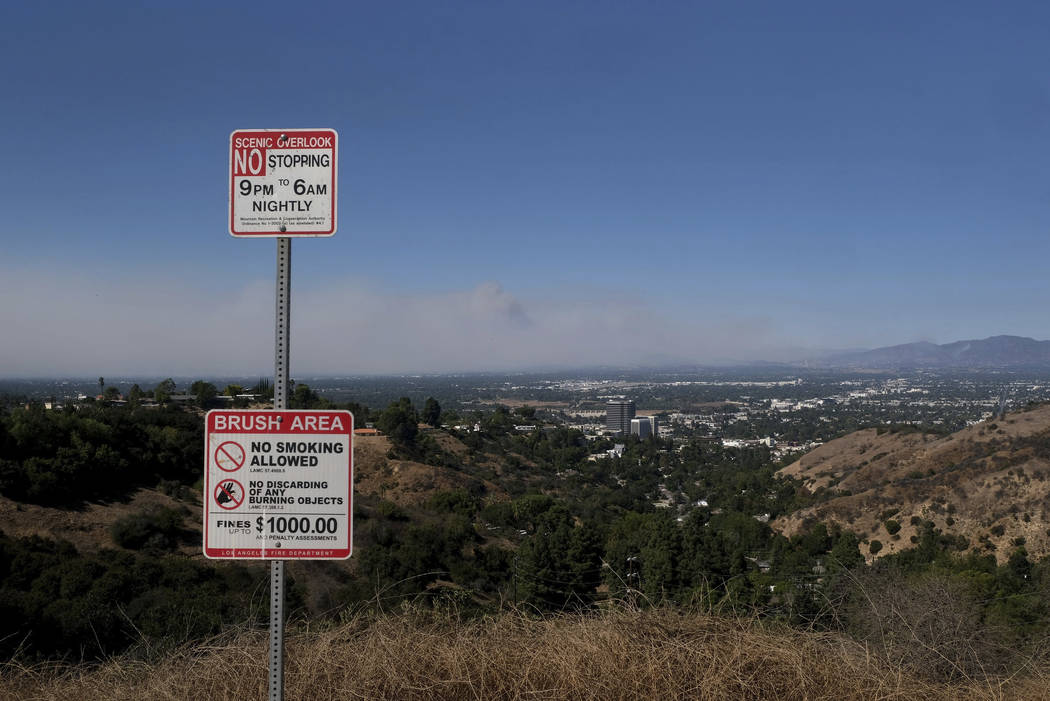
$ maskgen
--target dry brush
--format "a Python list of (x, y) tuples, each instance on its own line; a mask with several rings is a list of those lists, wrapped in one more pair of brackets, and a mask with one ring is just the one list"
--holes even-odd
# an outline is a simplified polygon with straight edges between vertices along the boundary
[[(664, 610), (623, 610), (599, 614), (537, 618), (515, 613), (464, 622), (451, 615), (415, 612), (354, 619), (323, 630), (302, 629), (289, 635), (285, 679), (288, 699), (352, 699), (445, 700), (558, 699), (605, 700), (655, 698), (668, 700), (763, 699), (805, 700), (882, 699), (888, 700), (1043, 699), (1050, 677), (1046, 667), (1027, 670), (1022, 678), (965, 680), (949, 684), (927, 681), (843, 636), (768, 626), (754, 619), (737, 619)], [(96, 666), (7, 665), (0, 676), (0, 697), (27, 699), (266, 699), (265, 634), (245, 631), (191, 647), (151, 664), (118, 658)]]

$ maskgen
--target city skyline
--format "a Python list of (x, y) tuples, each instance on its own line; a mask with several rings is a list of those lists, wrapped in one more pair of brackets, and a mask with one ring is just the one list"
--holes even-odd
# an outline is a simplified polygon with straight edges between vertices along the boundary
[(1014, 335), (1046, 339), (1048, 288), (1031, 265), (1050, 250), (1047, 175), (1050, 93), (1040, 72), (1050, 53), (1041, 34), (1050, 10), (1037, 4), (997, 8), (963, 3), (858, 8), (826, 3), (680, 6), (531, 4), (527, 7), (302, 5), (291, 23), (282, 5), (263, 2), (248, 6), (8, 5), (0, 10), (4, 42), (5, 157), (0, 186), (7, 203), (0, 268), (0, 376), (123, 374), (202, 375), (265, 373), (272, 364), (274, 244), (233, 239), (226, 231), (228, 136), (233, 129), (323, 127), (339, 131), (339, 229), (333, 239), (295, 242), (293, 257), (292, 373), (297, 375), (423, 372), (793, 360), (824, 351)]

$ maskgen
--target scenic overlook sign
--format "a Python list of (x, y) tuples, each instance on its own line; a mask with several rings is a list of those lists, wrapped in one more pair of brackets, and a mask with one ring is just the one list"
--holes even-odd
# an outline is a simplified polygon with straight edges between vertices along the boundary
[(353, 417), (348, 411), (273, 411), (213, 410), (207, 414), (205, 443), (204, 554), (211, 559), (346, 559), (352, 551), (352, 443)]
[(278, 130), (236, 130), (230, 136), (229, 232), (236, 237), (331, 237), (336, 231), (336, 199), (338, 135), (334, 129), (282, 129)]

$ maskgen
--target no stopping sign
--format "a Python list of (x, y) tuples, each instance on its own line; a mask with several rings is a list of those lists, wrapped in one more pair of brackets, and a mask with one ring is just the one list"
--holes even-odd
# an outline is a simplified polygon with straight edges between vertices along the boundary
[(259, 129), (234, 131), (230, 138), (229, 232), (236, 237), (325, 237), (334, 235), (337, 224), (337, 173), (338, 135), (334, 129)]

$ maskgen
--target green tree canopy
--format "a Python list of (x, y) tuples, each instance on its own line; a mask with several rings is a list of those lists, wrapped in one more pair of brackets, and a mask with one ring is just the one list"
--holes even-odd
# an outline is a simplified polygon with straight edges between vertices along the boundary
[(191, 393), (195, 395), (197, 405), (202, 408), (209, 406), (218, 394), (218, 390), (212, 383), (199, 380), (192, 384), (190, 389)]
[(594, 600), (601, 573), (601, 548), (597, 533), (589, 526), (576, 524), (570, 513), (564, 506), (556, 505), (538, 517), (535, 531), (526, 538), (519, 548), (514, 568), (520, 600), (540, 608), (557, 610), (587, 606)]
[(441, 407), (437, 400), (432, 397), (428, 397), (425, 401), (421, 416), (423, 422), (431, 426), (436, 427), (440, 425)]
[(393, 444), (399, 448), (413, 450), (416, 446), (416, 439), (418, 432), (418, 417), (410, 399), (402, 397), (399, 401), (391, 403), (381, 415), (378, 424), (379, 429), (388, 436)]
[(836, 540), (830, 552), (830, 563), (833, 568), (851, 569), (863, 563), (864, 558), (860, 551), (860, 540), (852, 531), (843, 531)]
[(154, 390), (154, 398), (157, 402), (162, 404), (170, 401), (170, 396), (175, 392), (176, 386), (175, 382), (169, 377), (158, 384)]

